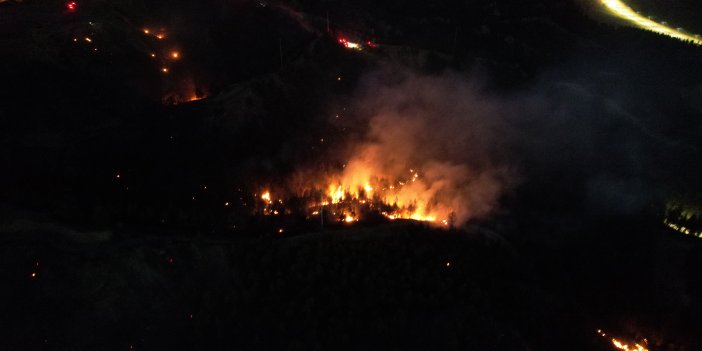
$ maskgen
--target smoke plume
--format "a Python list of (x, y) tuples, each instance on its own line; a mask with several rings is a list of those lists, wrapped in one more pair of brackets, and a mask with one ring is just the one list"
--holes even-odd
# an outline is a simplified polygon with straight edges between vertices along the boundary
[(476, 85), (457, 75), (447, 74), (435, 76), (417, 75), (407, 70), (380, 70), (362, 81), (352, 109), (362, 130), (361, 137), (346, 146), (347, 163), (341, 172), (325, 180), (333, 191), (338, 188), (352, 194), (358, 189), (365, 189), (384, 202), (406, 210), (398, 217), (455, 223), (460, 225), (471, 219), (485, 217), (497, 206), (500, 198), (515, 182), (515, 171), (509, 166), (506, 148), (501, 135), (505, 128), (499, 105)]

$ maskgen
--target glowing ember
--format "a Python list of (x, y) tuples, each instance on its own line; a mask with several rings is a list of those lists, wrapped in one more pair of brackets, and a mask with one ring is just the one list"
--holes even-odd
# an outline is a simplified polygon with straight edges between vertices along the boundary
[(343, 37), (340, 37), (338, 40), (339, 43), (342, 44), (345, 48), (357, 50), (362, 50), (363, 48), (364, 47), (360, 44), (355, 42), (352, 42)]
[(67, 3), (66, 4), (66, 9), (71, 12), (76, 11), (78, 6), (77, 2), (72, 1)]
[(682, 32), (681, 30), (675, 29), (661, 23), (658, 23), (643, 16), (635, 12), (632, 8), (628, 6), (620, 0), (600, 0), (603, 5), (607, 8), (609, 12), (618, 17), (629, 22), (634, 26), (638, 28), (651, 31), (663, 35), (684, 41), (688, 41), (698, 45), (702, 45), (702, 40), (698, 37)]
[(269, 203), (271, 202), (271, 199), (270, 192), (266, 191), (261, 195), (261, 199)]

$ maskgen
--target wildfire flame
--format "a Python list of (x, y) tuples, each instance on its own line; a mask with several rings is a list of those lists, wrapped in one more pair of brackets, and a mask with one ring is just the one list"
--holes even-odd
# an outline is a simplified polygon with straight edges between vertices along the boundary
[[(616, 338), (611, 337), (610, 339), (614, 347), (619, 350), (628, 351), (649, 351), (649, 349), (639, 343), (634, 342), (630, 343), (621, 340)], [(607, 338), (607, 334), (600, 329), (596, 331), (601, 337)], [(648, 341), (644, 338), (643, 342), (645, 345)]]
[[(206, 89), (201, 86), (196, 84), (193, 79), (184, 79), (178, 81), (176, 85), (162, 98), (163, 103), (167, 105), (178, 105), (182, 103), (191, 102), (202, 100), (208, 97), (208, 93)], [(163, 72), (164, 74), (170, 72), (167, 70)]]
[(362, 44), (354, 42), (352, 42), (347, 39), (343, 37), (338, 38), (338, 42), (346, 48), (350, 49), (359, 50), (363, 50), (363, 48)]
[(331, 206), (341, 213), (339, 220), (345, 222), (359, 221), (358, 213), (363, 214), (371, 211), (379, 214), (391, 220), (405, 219), (435, 223), (440, 226), (449, 226), (453, 223), (455, 214), (452, 208), (439, 202), (436, 197), (446, 184), (441, 182), (425, 181), (418, 170), (408, 169), (404, 175), (392, 177), (376, 170), (361, 160), (350, 161), (341, 173), (331, 175), (320, 181), (313, 187), (319, 190), (307, 189), (303, 192), (322, 194), (318, 200), (309, 205), (310, 209), (315, 209), (313, 215), (319, 214), (317, 210), (320, 206)]

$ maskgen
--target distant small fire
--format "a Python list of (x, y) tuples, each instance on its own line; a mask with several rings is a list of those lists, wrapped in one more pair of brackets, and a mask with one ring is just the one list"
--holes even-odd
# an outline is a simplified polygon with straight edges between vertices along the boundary
[(189, 102), (193, 102), (205, 99), (207, 97), (207, 93), (199, 88), (195, 87), (191, 87), (187, 86), (189, 87), (180, 88), (176, 91), (169, 93), (164, 96), (162, 100), (165, 105), (177, 105)]
[(649, 351), (648, 346), (647, 348), (648, 340), (644, 338), (641, 342), (625, 341), (622, 339), (615, 338), (607, 335), (603, 330), (599, 329), (596, 331), (599, 335), (610, 340), (612, 344), (612, 346), (618, 350), (627, 351)]
[(209, 94), (207, 89), (203, 86), (195, 82), (195, 80), (187, 78), (183, 79), (177, 79), (177, 78), (172, 81), (173, 86), (169, 90), (162, 99), (162, 102), (166, 105), (175, 105), (202, 100), (208, 97)]
[(367, 47), (372, 48), (377, 48), (377, 44), (370, 40), (365, 42), (366, 43), (359, 41), (358, 42), (349, 40), (349, 39), (343, 36), (339, 36), (337, 40), (338, 40), (338, 43), (345, 47), (345, 48), (355, 50), (362, 50)]

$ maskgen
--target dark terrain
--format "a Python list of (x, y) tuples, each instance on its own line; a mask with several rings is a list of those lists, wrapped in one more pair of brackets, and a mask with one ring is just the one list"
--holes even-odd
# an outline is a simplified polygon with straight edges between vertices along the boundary
[[(689, 229), (702, 230), (699, 209), (702, 202), (702, 123), (702, 49), (653, 34), (599, 22), (573, 1), (541, 1), (303, 1), (289, 2), (209, 1), (85, 1), (69, 13), (62, 1), (0, 2), (0, 184), (0, 322), (0, 349), (5, 350), (203, 350), (322, 349), (613, 350), (611, 343), (596, 334), (597, 328), (627, 340), (649, 339), (649, 350), (702, 350), (702, 239), (669, 230), (663, 219), (683, 220)], [(446, 231), (406, 220), (324, 228), (295, 216), (272, 218), (251, 213), (260, 186), (281, 183), (301, 165), (339, 162), (337, 149), (367, 128), (354, 99), (369, 73), (386, 70), (438, 77), (448, 72), (479, 82), (484, 93), (513, 107), (503, 109), (510, 126), (501, 140), (521, 178), (492, 215)], [(164, 75), (148, 53), (176, 48), (184, 54)], [(338, 35), (379, 44), (359, 53), (338, 45)], [(164, 28), (168, 36), (160, 42), (143, 34), (143, 28)], [(186, 103), (183, 85), (203, 93), (203, 99)], [(682, 24), (700, 18), (691, 10), (679, 18)], [(340, 123), (331, 117), (340, 110), (347, 114)], [(685, 218), (682, 208), (697, 214)]]

